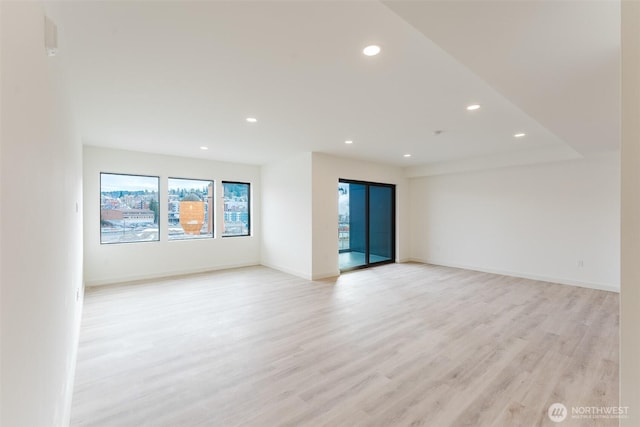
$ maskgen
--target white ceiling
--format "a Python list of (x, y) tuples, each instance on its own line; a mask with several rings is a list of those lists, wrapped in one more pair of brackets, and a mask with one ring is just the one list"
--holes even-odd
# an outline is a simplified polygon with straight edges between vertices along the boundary
[(574, 1), (387, 1), (387, 6), (530, 115), (580, 152), (599, 150), (618, 149), (620, 141), (620, 1)]
[[(61, 2), (46, 6), (59, 27), (59, 54), (54, 60), (63, 62), (69, 73), (69, 88), (84, 144), (255, 164), (262, 164), (299, 151), (314, 151), (402, 166), (412, 166), (522, 153), (554, 149), (585, 152), (619, 147), (619, 5), (615, 2), (387, 2), (195, 2)], [(371, 43), (380, 44), (383, 53), (376, 57), (364, 57), (361, 49)], [(477, 102), (484, 108), (468, 113), (464, 106)], [(521, 130), (528, 136), (515, 140), (512, 135)], [(259, 122), (250, 125), (244, 119), (255, 116)]]

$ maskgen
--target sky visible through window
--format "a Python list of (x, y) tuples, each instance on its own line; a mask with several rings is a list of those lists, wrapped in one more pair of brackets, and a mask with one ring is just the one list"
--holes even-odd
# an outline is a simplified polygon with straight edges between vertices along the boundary
[(214, 182), (209, 180), (199, 180), (176, 178), (168, 178), (168, 236), (169, 240), (212, 238), (214, 234), (214, 223), (213, 219), (214, 205), (213, 199), (214, 189)]
[(224, 200), (224, 227), (223, 236), (227, 237), (232, 236), (246, 236), (250, 235), (250, 184), (246, 183), (227, 182), (223, 182)]
[[(100, 173), (100, 240), (101, 244), (160, 241), (159, 221), (161, 211), (167, 220), (166, 232), (169, 240), (203, 239), (215, 237), (215, 184), (213, 180), (203, 180), (180, 178), (167, 178), (166, 197), (159, 198), (160, 178), (156, 176), (150, 176), (107, 173)], [(239, 182), (223, 182), (223, 237), (251, 235), (250, 218), (250, 184)]]
[(159, 177), (133, 175), (100, 173), (100, 180), (101, 189), (100, 198), (100, 229), (101, 233), (100, 240), (102, 244), (153, 241), (159, 241), (159, 201), (158, 197), (159, 187)]

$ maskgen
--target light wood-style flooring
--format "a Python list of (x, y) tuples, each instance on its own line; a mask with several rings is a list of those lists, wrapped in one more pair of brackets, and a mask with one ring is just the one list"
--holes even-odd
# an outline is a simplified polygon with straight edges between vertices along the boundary
[(567, 420), (556, 425), (547, 416), (547, 407), (558, 401), (571, 410), (571, 406), (618, 406), (618, 294), (444, 267), (410, 263), (388, 265), (345, 273), (336, 280), (308, 281), (264, 267), (250, 267), (152, 282), (88, 289), (85, 298), (72, 410), (72, 426), (429, 426), (617, 426), (618, 420)]

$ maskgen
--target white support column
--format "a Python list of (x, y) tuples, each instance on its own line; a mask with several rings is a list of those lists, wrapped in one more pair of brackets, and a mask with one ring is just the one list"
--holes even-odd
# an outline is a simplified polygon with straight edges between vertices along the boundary
[(640, 235), (640, 3), (636, 0), (623, 0), (621, 33), (622, 49), (622, 137), (621, 164), (622, 168), (621, 201), (621, 316), (620, 335), (621, 341), (620, 376), (621, 406), (629, 406), (629, 418), (619, 422), (622, 427), (640, 426)]

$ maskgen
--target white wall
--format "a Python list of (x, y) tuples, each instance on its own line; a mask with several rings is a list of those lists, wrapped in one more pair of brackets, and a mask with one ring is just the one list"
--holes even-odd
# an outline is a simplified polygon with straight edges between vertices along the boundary
[[(206, 271), (260, 264), (260, 202), (261, 192), (259, 167), (221, 162), (84, 146), (84, 237), (85, 281), (88, 286)], [(151, 175), (160, 177), (160, 241), (120, 244), (100, 244), (100, 172)], [(167, 181), (168, 177), (214, 180), (216, 188), (216, 238), (209, 239), (168, 241), (166, 230), (168, 226), (167, 207)], [(222, 180), (249, 182), (251, 186), (252, 203), (251, 208), (251, 236), (221, 238), (223, 206), (221, 184)]]
[(339, 178), (392, 184), (396, 184), (396, 261), (400, 262), (408, 260), (409, 256), (408, 200), (409, 196), (408, 182), (401, 168), (341, 158), (313, 152), (312, 162), (313, 190), (312, 210), (313, 220), (313, 240), (312, 275), (314, 279), (339, 275), (338, 258), (338, 241), (337, 237), (338, 223), (338, 196), (337, 191)]
[(45, 53), (43, 29), (44, 15), (42, 4), (33, 2), (1, 2), (1, 135), (2, 147), (1, 174), (2, 294), (2, 359), (1, 366), (2, 392), (1, 426), (59, 426), (68, 425), (81, 309), (82, 281), (82, 226), (81, 211), (75, 209), (82, 206), (81, 146), (68, 112), (60, 57), (48, 58)]
[(309, 279), (312, 277), (311, 206), (311, 153), (305, 153), (289, 157), (261, 167), (263, 209), (262, 222), (263, 227), (261, 255), (261, 263), (266, 266)]
[(622, 220), (621, 265), (621, 311), (620, 336), (621, 340), (620, 367), (621, 406), (629, 406), (629, 419), (622, 420), (620, 426), (633, 427), (640, 425), (640, 331), (638, 327), (640, 323), (640, 125), (640, 113), (640, 3), (633, 1), (622, 1), (622, 197), (621, 214)]
[(609, 153), (586, 159), (465, 173), (411, 179), (411, 256), (415, 260), (431, 263), (611, 290), (619, 290), (619, 218), (620, 210), (619, 153)]
[(397, 201), (396, 260), (408, 259), (408, 186), (402, 169), (315, 153), (304, 153), (262, 166), (263, 210), (263, 220), (262, 264), (289, 273), (313, 280), (339, 275), (338, 260), (338, 202), (337, 187), (339, 178), (395, 184)]

